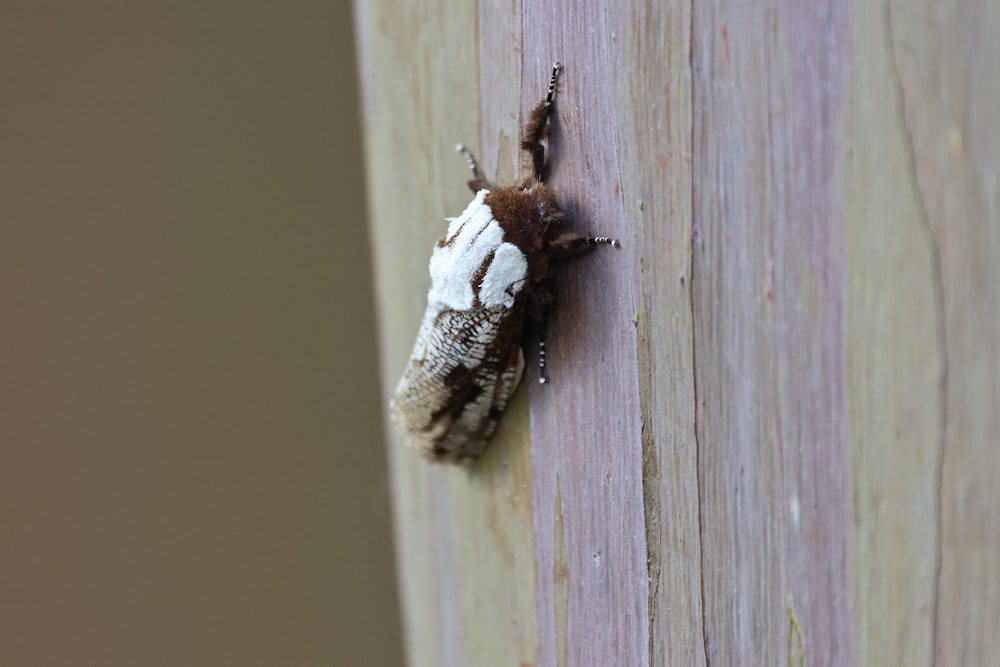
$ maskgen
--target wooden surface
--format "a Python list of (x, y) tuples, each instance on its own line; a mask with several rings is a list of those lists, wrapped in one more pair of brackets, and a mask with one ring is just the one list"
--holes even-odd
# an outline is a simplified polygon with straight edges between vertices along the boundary
[(509, 182), (519, 174), (519, 124), (544, 92), (547, 69), (557, 57), (565, 64), (553, 130), (551, 180), (575, 230), (618, 236), (624, 247), (577, 261), (558, 274), (556, 310), (549, 329), (551, 385), (539, 388), (530, 370), (485, 458), (469, 473), (430, 466), (390, 441), (405, 638), (412, 665), (985, 664), (1000, 651), (1000, 637), (989, 628), (1000, 615), (1000, 352), (1000, 78), (995, 75), (1000, 14), (991, 0), (883, 5), (713, 2), (532, 3), (381, 0), (356, 4), (385, 393), (389, 395), (404, 365), (424, 306), (429, 248), (467, 201), (464, 165), (451, 147), (460, 140), (476, 148), (488, 176)]

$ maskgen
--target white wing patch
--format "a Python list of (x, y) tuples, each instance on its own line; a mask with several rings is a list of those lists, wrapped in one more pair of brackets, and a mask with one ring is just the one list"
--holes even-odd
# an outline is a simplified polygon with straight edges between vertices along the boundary
[(480, 302), (486, 307), (502, 306), (509, 309), (513, 305), (516, 295), (523, 286), (527, 275), (528, 265), (526, 257), (517, 246), (505, 242), (498, 247), (482, 281), (479, 294)]
[(474, 307), (476, 284), (479, 280), (479, 305), (487, 308), (498, 307), (510, 308), (527, 277), (527, 259), (516, 245), (503, 241), (503, 230), (495, 219), (489, 206), (482, 203), (488, 190), (480, 190), (460, 216), (451, 220), (444, 244), (434, 248), (429, 267), (432, 283), (428, 296), (429, 304), (453, 310), (468, 310)]

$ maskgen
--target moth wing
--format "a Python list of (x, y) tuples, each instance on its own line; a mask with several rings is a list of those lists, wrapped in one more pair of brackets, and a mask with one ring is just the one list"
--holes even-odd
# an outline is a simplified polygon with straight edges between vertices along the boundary
[(523, 312), (519, 309), (474, 309), (470, 311), (435, 310), (428, 308), (411, 359), (396, 390), (392, 405), (393, 418), (408, 444), (417, 448), (429, 459), (441, 462), (464, 463), (478, 458), (495, 431), (504, 410), (523, 374), (524, 362), (521, 340), (523, 329)]

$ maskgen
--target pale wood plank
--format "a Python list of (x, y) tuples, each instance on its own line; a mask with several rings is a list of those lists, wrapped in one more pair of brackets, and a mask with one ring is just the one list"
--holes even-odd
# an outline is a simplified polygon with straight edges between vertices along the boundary
[(1000, 652), (1000, 635), (994, 630), (1000, 614), (1000, 419), (1000, 122), (1000, 40), (1000, 4), (987, 0), (953, 0), (949, 2), (889, 2), (886, 15), (900, 102), (899, 124), (908, 138), (909, 173), (920, 205), (920, 221), (932, 252), (934, 289), (942, 389), (936, 475), (938, 501), (933, 515), (938, 525), (938, 571), (934, 617), (934, 659), (941, 664), (991, 664)]
[[(466, 167), (452, 147), (463, 137), (475, 136), (478, 69), (473, 58), (476, 20), (475, 8), (461, 3), (423, 1), (411, 3), (355, 3), (360, 63), (369, 196), (370, 223), (383, 365), (383, 386), (388, 396), (400, 375), (426, 302), (427, 252), (444, 228), (443, 217), (461, 210), (467, 202)], [(412, 666), (465, 665), (459, 595), (458, 548), (466, 544), (460, 531), (451, 486), (469, 484), (455, 473), (423, 465), (412, 452), (393, 446), (388, 448), (393, 495), (397, 554), (405, 645)]]
[(856, 656), (859, 664), (923, 665), (933, 663), (935, 579), (939, 537), (937, 480), (943, 421), (942, 375), (944, 368), (939, 331), (939, 298), (935, 284), (935, 254), (913, 173), (898, 81), (884, 6), (857, 7), (853, 20), (855, 50), (851, 86), (850, 146), (865, 150), (844, 150), (849, 169), (847, 208), (848, 325), (847, 331), (852, 482), (852, 568)]

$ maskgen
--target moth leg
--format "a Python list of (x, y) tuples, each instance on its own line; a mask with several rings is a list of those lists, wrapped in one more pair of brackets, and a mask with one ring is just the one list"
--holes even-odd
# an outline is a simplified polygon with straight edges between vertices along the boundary
[(539, 384), (545, 384), (548, 382), (546, 352), (546, 343), (544, 326), (539, 326), (539, 338), (538, 342), (539, 348)]
[(474, 193), (478, 193), (481, 189), (491, 189), (490, 183), (486, 179), (482, 177), (477, 161), (469, 149), (464, 144), (458, 143), (455, 148), (466, 160), (472, 174), (473, 178), (467, 182), (468, 186)]
[(545, 279), (538, 283), (533, 291), (528, 312), (529, 325), (537, 332), (538, 339), (539, 365), (539, 383), (544, 384), (548, 383), (547, 364), (546, 331), (549, 315), (554, 298), (551, 288), (552, 279)]
[[(537, 285), (532, 296), (531, 318), (538, 332), (539, 358), (539, 383), (544, 384), (548, 383), (546, 328), (553, 297), (550, 279), (545, 279)], [(565, 234), (551, 241), (546, 248), (549, 261), (556, 262), (572, 258), (594, 250), (598, 245), (605, 244), (616, 248), (620, 247), (619, 240), (606, 237), (581, 237)]]
[(619, 241), (608, 237), (575, 237), (568, 235), (563, 235), (553, 240), (548, 246), (548, 256), (551, 261), (559, 261), (571, 258), (593, 250), (599, 245), (605, 244), (615, 248), (621, 247)]
[(520, 143), (520, 148), (530, 154), (532, 162), (532, 172), (535, 179), (542, 180), (545, 166), (545, 147), (540, 143), (547, 130), (547, 122), (553, 111), (554, 105), (554, 96), (558, 76), (562, 68), (561, 63), (557, 61), (553, 66), (547, 97), (534, 108), (530, 114), (526, 125), (525, 132)]

